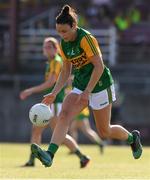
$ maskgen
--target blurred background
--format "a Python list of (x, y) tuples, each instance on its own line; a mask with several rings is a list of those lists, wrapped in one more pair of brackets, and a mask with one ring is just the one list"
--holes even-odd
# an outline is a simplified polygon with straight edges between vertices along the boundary
[[(22, 89), (41, 83), (44, 79), (45, 58), (42, 53), (42, 43), (45, 37), (52, 36), (59, 38), (55, 30), (55, 18), (63, 5), (67, 3), (76, 9), (79, 16), (79, 26), (84, 27), (92, 32), (94, 36), (98, 39), (103, 55), (104, 62), (111, 70), (116, 83), (116, 91), (118, 99), (114, 105), (113, 111), (112, 122), (121, 124), (129, 130), (139, 129), (143, 137), (143, 145), (150, 145), (150, 76), (150, 4), (149, 0), (75, 0), (77, 1), (70, 0), (66, 1), (62, 0), (0, 0), (0, 108), (0, 142), (29, 142), (31, 131), (31, 124), (28, 117), (28, 111), (33, 104), (40, 102), (42, 98), (42, 94), (35, 95), (24, 101), (19, 100), (19, 94)], [(49, 140), (50, 133), (46, 131), (43, 137), (45, 142)], [(80, 135), (80, 143), (88, 143), (88, 140)], [(95, 128), (92, 114), (90, 120), (92, 127)]]

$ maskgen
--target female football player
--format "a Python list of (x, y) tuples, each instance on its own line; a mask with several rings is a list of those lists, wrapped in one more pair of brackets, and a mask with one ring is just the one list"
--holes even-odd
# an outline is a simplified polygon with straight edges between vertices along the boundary
[(89, 32), (77, 26), (77, 15), (73, 9), (69, 6), (65, 5), (62, 9), (60, 13), (56, 18), (56, 29), (61, 38), (61, 53), (63, 60), (63, 66), (60, 75), (56, 84), (54, 88), (50, 94), (47, 94), (42, 102), (46, 104), (51, 104), (55, 101), (56, 96), (64, 86), (70, 75), (73, 67), (74, 78), (73, 83), (73, 89), (64, 99), (61, 111), (59, 115), (57, 124), (54, 131), (47, 151), (43, 150), (37, 144), (32, 144), (31, 149), (35, 156), (47, 167), (52, 165), (54, 155), (63, 141), (65, 137), (72, 119), (84, 109), (87, 105), (91, 106), (94, 116), (98, 133), (100, 137), (105, 138), (116, 139), (129, 142), (127, 143), (131, 145), (133, 155), (135, 159), (141, 158), (142, 150), (142, 146), (140, 140), (140, 135), (139, 131), (135, 130), (131, 132), (131, 133), (121, 126), (119, 125), (111, 125), (110, 118), (111, 120), (111, 114), (112, 102), (116, 100), (115, 95), (114, 84), (112, 76), (109, 69), (105, 66), (103, 61), (101, 52), (97, 41), (95, 37)]

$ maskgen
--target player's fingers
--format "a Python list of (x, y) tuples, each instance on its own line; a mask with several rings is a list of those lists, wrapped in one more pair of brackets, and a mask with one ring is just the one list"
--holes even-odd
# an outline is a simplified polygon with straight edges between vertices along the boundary
[(43, 99), (42, 102), (43, 103), (47, 105), (49, 105), (50, 104), (48, 99)]
[(43, 98), (42, 103), (44, 103), (45, 105), (46, 101), (45, 98), (44, 100)]
[(43, 104), (48, 105), (50, 104), (48, 102), (44, 102), (42, 101)]

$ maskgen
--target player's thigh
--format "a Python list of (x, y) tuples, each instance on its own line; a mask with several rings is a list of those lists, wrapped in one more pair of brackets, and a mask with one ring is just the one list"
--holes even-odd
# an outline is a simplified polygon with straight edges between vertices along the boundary
[(111, 114), (112, 102), (116, 100), (115, 94), (114, 85), (111, 85), (111, 86), (97, 93), (93, 93), (90, 98), (90, 105), (94, 114), (96, 125), (98, 130), (104, 133), (108, 133), (108, 132), (110, 128), (110, 122)]
[(60, 115), (63, 114), (66, 116), (68, 117), (66, 118), (70, 118), (72, 119), (80, 113), (85, 107), (86, 106), (79, 101), (78, 100), (79, 95), (75, 93), (71, 93), (67, 95), (64, 100), (62, 105), (62, 109)]
[(55, 117), (51, 118), (50, 123), (50, 127), (53, 131), (55, 127), (57, 122), (58, 118), (57, 116), (53, 116)]
[(108, 130), (110, 126), (111, 112), (112, 104), (109, 104), (109, 105), (102, 109), (98, 110), (93, 110), (92, 109), (95, 120), (96, 126), (98, 131), (102, 131), (100, 132), (106, 131)]

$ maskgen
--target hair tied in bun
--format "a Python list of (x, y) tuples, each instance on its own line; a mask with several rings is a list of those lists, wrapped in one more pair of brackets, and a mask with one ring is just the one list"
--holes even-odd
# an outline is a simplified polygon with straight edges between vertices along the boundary
[(63, 9), (62, 8), (62, 12), (64, 15), (68, 15), (70, 10), (70, 9), (69, 5), (65, 5)]

